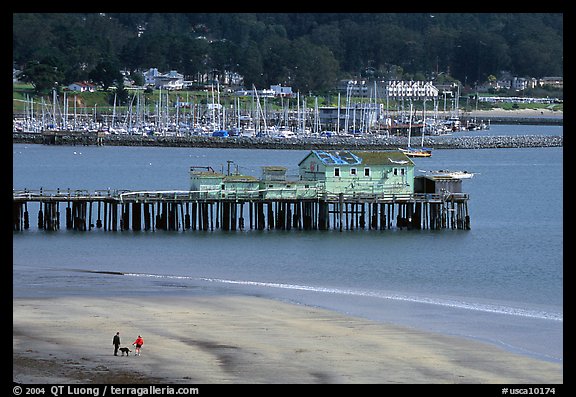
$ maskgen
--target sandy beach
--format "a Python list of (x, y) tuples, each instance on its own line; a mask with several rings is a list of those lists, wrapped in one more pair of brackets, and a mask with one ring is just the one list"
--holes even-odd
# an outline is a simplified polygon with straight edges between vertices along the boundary
[[(488, 383), (562, 384), (563, 380), (562, 365), (538, 360), (504, 351), (483, 343), (348, 317), (334, 312), (255, 297), (211, 297), (95, 298), (19, 299), (13, 300), (13, 381), (21, 383), (73, 384), (78, 383), (108, 384), (141, 383), (164, 384), (301, 384), (322, 383), (421, 384)], [(133, 350), (129, 357), (113, 355), (112, 338), (119, 330), (122, 344)], [(145, 342), (140, 356), (134, 356), (133, 340), (141, 334)]]
[(559, 110), (545, 109), (524, 109), (506, 110), (498, 108), (494, 108), (490, 110), (475, 110), (468, 112), (461, 112), (461, 115), (464, 115), (472, 117), (483, 117), (488, 119), (491, 117), (500, 117), (523, 118), (554, 118), (563, 119), (563, 111)]

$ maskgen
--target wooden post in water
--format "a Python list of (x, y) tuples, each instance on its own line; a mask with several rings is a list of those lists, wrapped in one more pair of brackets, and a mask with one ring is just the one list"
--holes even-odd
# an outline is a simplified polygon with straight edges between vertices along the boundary
[(244, 221), (243, 211), (244, 209), (244, 202), (240, 202), (240, 206), (239, 211), (240, 209), (239, 220), (239, 230), (242, 231), (243, 231), (245, 226)]
[(142, 204), (136, 202), (132, 204), (132, 230), (135, 231), (140, 231), (141, 229)]
[(343, 224), (344, 208), (343, 193), (339, 193), (338, 203), (339, 215), (339, 231), (342, 232), (343, 230)]
[(186, 202), (186, 213), (184, 217), (184, 228), (187, 230), (189, 230), (191, 226), (190, 223), (191, 219), (189, 211), (190, 203), (191, 202)]
[(24, 229), (29, 229), (29, 214), (27, 206), (27, 202), (24, 202)]
[(274, 228), (274, 219), (273, 202), (269, 202), (267, 206), (267, 211), (268, 209), (267, 215), (268, 225), (268, 229), (271, 230)]
[(144, 230), (147, 231), (151, 229), (151, 225), (150, 208), (153, 204), (145, 203), (143, 204)]

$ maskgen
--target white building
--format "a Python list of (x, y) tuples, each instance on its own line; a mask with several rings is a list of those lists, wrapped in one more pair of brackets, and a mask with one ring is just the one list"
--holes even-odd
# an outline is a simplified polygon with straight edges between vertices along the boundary
[(535, 78), (531, 78), (513, 77), (512, 82), (511, 88), (515, 90), (520, 91), (524, 90), (528, 88), (535, 88), (537, 84), (537, 80)]
[(431, 82), (417, 81), (389, 81), (386, 87), (387, 96), (391, 98), (423, 99), (436, 98), (438, 97), (439, 91)]
[(280, 85), (271, 85), (270, 88), (274, 92), (276, 97), (290, 97), (293, 95), (292, 88), (290, 87), (283, 87)]
[(184, 88), (184, 76), (176, 71), (173, 70), (165, 74), (161, 74), (156, 76), (154, 84), (155, 88), (161, 88), (169, 90), (178, 90)]
[(94, 84), (86, 82), (74, 82), (68, 86), (69, 91), (82, 92), (95, 92), (96, 89)]
[(542, 77), (537, 83), (541, 86), (549, 86), (557, 88), (563, 89), (563, 77)]
[(271, 89), (264, 89), (262, 90), (239, 90), (235, 92), (236, 97), (237, 96), (246, 96), (262, 98), (274, 98), (276, 95), (275, 91)]
[(345, 92), (351, 96), (378, 97), (386, 97), (398, 99), (398, 98), (413, 99), (427, 99), (438, 98), (439, 94), (439, 90), (431, 82), (417, 81), (396, 81), (398, 80), (372, 82), (361, 80), (341, 80), (338, 87), (339, 92)]
[(157, 68), (150, 68), (149, 70), (143, 73), (143, 74), (145, 81), (145, 85), (155, 85), (156, 77), (160, 75)]

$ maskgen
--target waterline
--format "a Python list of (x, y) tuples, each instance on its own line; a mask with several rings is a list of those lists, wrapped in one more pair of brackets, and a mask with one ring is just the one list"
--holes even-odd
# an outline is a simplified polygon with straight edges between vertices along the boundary
[(369, 297), (382, 299), (434, 305), (459, 309), (479, 311), (488, 313), (509, 315), (562, 322), (564, 317), (562, 313), (526, 309), (515, 307), (474, 302), (470, 302), (428, 297), (386, 293), (368, 290), (350, 289), (293, 284), (270, 282), (243, 280), (236, 280), (202, 277), (133, 273), (125, 273), (126, 276), (185, 280), (237, 285), (307, 291), (322, 293), (344, 295)]

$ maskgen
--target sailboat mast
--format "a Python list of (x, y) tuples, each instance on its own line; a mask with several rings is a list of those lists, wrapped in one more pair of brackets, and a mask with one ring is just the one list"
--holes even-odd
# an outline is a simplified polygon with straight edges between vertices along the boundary
[(426, 99), (424, 99), (423, 104), (423, 120), (422, 135), (422, 139), (421, 146), (424, 147), (424, 136), (426, 125)]
[(338, 96), (338, 105), (337, 116), (337, 120), (336, 131), (338, 135), (339, 133), (340, 120), (341, 102), (341, 95), (339, 91)]
[(411, 137), (412, 119), (412, 106), (413, 108), (412, 100), (410, 100), (410, 110), (409, 119), (408, 138), (408, 143), (407, 145), (409, 149), (411, 145), (410, 143)]

